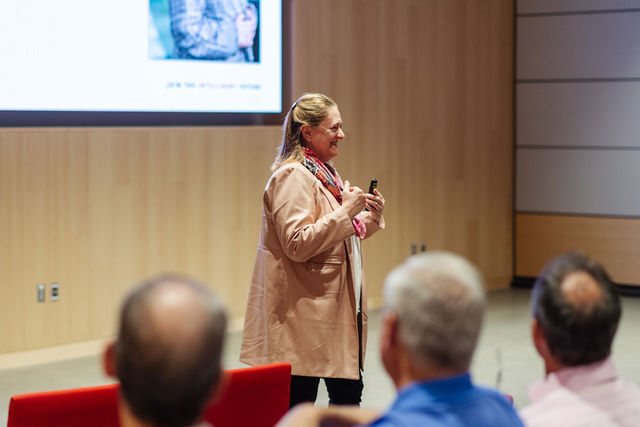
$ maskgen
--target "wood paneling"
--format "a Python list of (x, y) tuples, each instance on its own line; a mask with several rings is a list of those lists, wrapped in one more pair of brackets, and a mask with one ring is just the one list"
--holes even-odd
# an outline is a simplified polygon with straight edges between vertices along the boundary
[[(0, 353), (98, 339), (113, 333), (120, 299), (134, 282), (159, 271), (183, 271), (211, 284), (225, 300), (234, 319), (243, 315), (260, 223), (261, 198), (280, 133), (279, 127), (247, 128), (120, 128), (0, 129), (0, 285), (4, 291), (0, 304)], [(365, 265), (371, 298), (379, 299), (384, 275), (410, 253), (411, 241), (426, 241), (428, 248), (453, 250), (471, 258), (485, 274), (491, 287), (507, 287), (512, 275), (512, 168), (513, 2), (506, 0), (477, 1), (473, 0), (295, 0), (292, 6), (292, 87), (294, 95), (314, 91), (326, 92), (338, 102), (348, 135), (336, 164), (343, 176), (363, 188), (375, 176), (387, 200), (387, 230), (364, 243)], [(61, 301), (36, 304), (35, 284), (53, 281), (61, 282)]]
[(640, 285), (640, 270), (638, 262), (640, 258), (640, 219), (608, 218), (594, 217), (516, 214), (516, 261), (515, 272), (517, 276), (536, 277), (545, 263), (554, 257), (568, 251), (577, 250), (585, 253), (602, 263), (616, 282), (621, 284)]
[[(295, 63), (294, 75), (308, 77), (294, 83), (294, 93), (317, 90), (331, 94), (339, 103), (347, 133), (337, 165), (343, 174), (359, 185), (365, 186), (375, 176), (387, 200), (388, 230), (365, 244), (365, 265), (373, 295), (379, 294), (383, 276), (409, 253), (411, 240), (425, 240), (429, 249), (446, 249), (464, 253), (480, 265), (493, 287), (505, 286), (511, 273), (508, 263), (511, 255), (512, 147), (512, 53), (512, 6), (509, 2), (437, 1), (308, 1), (294, 3), (294, 21), (304, 28), (321, 29), (316, 49), (297, 51), (302, 56)], [(303, 4), (312, 8), (295, 8)]]
[[(279, 135), (278, 128), (243, 128), (38, 129), (2, 131), (0, 181), (3, 211), (0, 281), (11, 297), (0, 299), (0, 314), (3, 326), (0, 350), (11, 351), (98, 338), (113, 333), (118, 304), (130, 286), (149, 275), (167, 271), (184, 272), (208, 281), (230, 305), (232, 317), (241, 315), (258, 232), (262, 188), (269, 174), (267, 167), (255, 167), (254, 158), (260, 158), (267, 164)], [(61, 299), (57, 302), (35, 303), (35, 284), (54, 282), (61, 284)]]

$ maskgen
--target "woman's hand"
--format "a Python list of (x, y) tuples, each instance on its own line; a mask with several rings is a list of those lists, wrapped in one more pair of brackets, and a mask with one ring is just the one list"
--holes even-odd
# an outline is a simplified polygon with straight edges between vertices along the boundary
[(361, 212), (364, 208), (366, 204), (366, 199), (365, 194), (361, 188), (357, 187), (351, 187), (349, 181), (345, 181), (345, 185), (342, 194), (342, 205), (346, 210), (350, 218), (353, 218)]
[(366, 205), (369, 210), (371, 219), (377, 223), (380, 222), (385, 203), (385, 200), (380, 192), (376, 188), (373, 194), (366, 194)]

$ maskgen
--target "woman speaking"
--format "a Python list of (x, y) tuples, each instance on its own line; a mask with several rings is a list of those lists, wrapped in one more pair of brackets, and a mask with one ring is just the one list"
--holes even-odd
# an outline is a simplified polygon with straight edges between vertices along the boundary
[(383, 211), (385, 198), (376, 190), (371, 195), (341, 179), (330, 161), (338, 155), (339, 143), (344, 137), (340, 113), (335, 102), (323, 94), (305, 94), (294, 103), (284, 120), (282, 145), (272, 167), (273, 173), (266, 186), (263, 197), (262, 226), (248, 299), (241, 347), (240, 360), (249, 366), (288, 361), (292, 366), (290, 405), (315, 401), (320, 377), (324, 379), (331, 404), (360, 404), (363, 385), (361, 373), (366, 345), (366, 299), (360, 241), (384, 227)]

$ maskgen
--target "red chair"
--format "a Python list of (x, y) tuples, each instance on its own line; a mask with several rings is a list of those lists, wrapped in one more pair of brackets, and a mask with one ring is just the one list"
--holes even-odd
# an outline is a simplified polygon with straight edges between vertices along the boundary
[[(271, 427), (288, 411), (291, 366), (285, 363), (224, 371), (227, 375), (226, 385), (216, 401), (205, 409), (204, 419), (216, 427), (240, 427), (244, 426), (259, 427)], [(107, 427), (119, 426), (117, 396), (118, 384), (56, 391), (32, 393), (13, 396), (10, 401), (7, 427), (74, 427), (78, 426)]]
[(80, 426), (110, 427), (119, 426), (118, 411), (117, 383), (103, 386), (24, 394), (15, 396), (10, 399), (7, 427), (25, 427), (29, 426), (50, 427), (67, 426), (71, 427)]
[(289, 395), (291, 376), (291, 365), (287, 363), (281, 363), (227, 371), (228, 377), (226, 387), (216, 401), (205, 410), (204, 419), (216, 427), (273, 427), (282, 416), (289, 410)]

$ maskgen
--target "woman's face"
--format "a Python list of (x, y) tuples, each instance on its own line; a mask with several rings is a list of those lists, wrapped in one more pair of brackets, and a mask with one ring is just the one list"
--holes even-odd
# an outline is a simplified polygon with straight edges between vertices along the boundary
[(336, 105), (328, 108), (326, 116), (317, 127), (308, 127), (302, 132), (308, 148), (315, 152), (315, 153), (322, 162), (327, 162), (338, 155), (338, 144), (345, 136), (342, 129), (343, 124), (341, 118), (340, 113)]

